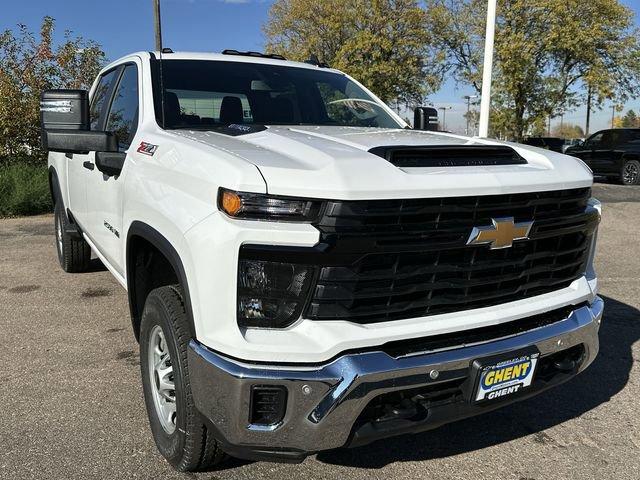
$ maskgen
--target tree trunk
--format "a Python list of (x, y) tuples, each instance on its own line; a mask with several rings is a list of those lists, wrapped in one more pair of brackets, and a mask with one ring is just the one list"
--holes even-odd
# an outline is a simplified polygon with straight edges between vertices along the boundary
[(585, 137), (589, 136), (590, 123), (591, 105), (591, 99), (592, 95), (591, 91), (591, 87), (589, 85), (587, 95), (587, 109), (586, 120), (585, 133)]
[(522, 142), (524, 137), (524, 127), (525, 129), (524, 120), (525, 107), (524, 102), (516, 99), (514, 114), (515, 115), (513, 132), (516, 142)]

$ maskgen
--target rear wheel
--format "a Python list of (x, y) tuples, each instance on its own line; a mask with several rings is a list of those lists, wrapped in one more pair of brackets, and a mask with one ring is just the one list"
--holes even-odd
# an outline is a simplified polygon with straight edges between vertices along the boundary
[(70, 228), (70, 224), (61, 201), (57, 201), (55, 205), (55, 226), (56, 246), (59, 262), (63, 270), (66, 272), (72, 273), (85, 271), (89, 268), (91, 259), (91, 248), (81, 235), (69, 233)]
[(164, 286), (153, 290), (147, 297), (141, 321), (140, 346), (141, 372), (146, 406), (153, 437), (160, 452), (176, 470), (187, 472), (203, 470), (219, 463), (226, 457), (208, 428), (203, 422), (194, 404), (191, 388), (187, 360), (187, 349), (191, 336), (181, 291), (177, 286)]
[(626, 185), (636, 185), (640, 184), (640, 162), (636, 160), (628, 160), (624, 162), (622, 169), (621, 176), (622, 183)]

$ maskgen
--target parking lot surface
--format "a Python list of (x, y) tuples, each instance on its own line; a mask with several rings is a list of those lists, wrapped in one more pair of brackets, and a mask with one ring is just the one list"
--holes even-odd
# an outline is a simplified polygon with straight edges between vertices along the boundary
[[(97, 261), (92, 273), (66, 274), (59, 267), (55, 253), (52, 215), (0, 220), (0, 355), (2, 396), (0, 422), (0, 479), (159, 479), (188, 478), (171, 469), (156, 451), (147, 422), (139, 376), (138, 346), (132, 334), (125, 292)], [(220, 469), (191, 476), (200, 479), (440, 479), (514, 479), (519, 480), (584, 479), (640, 479), (640, 246), (637, 232), (640, 227), (640, 188), (598, 183), (593, 192), (604, 201), (604, 216), (600, 231), (597, 262), (602, 295), (606, 303), (599, 358), (586, 372), (566, 384), (527, 401), (423, 434), (390, 439), (357, 449), (321, 453), (297, 465), (232, 460)]]

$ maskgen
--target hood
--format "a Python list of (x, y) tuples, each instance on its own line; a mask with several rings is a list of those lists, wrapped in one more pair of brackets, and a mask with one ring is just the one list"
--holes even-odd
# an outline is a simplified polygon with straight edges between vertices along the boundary
[[(490, 140), (471, 138), (438, 132), (428, 132), (399, 129), (309, 126), (275, 126), (256, 133), (234, 136), (208, 131), (174, 131), (176, 134), (238, 156), (255, 165), (264, 177), (269, 194), (317, 198), (351, 200), (385, 198), (415, 198), (501, 194), (589, 187), (592, 182), (591, 172), (582, 162), (572, 157), (533, 147)], [(398, 168), (384, 158), (369, 152), (372, 148), (394, 146), (458, 146), (462, 145), (509, 145), (528, 162), (519, 165)]]

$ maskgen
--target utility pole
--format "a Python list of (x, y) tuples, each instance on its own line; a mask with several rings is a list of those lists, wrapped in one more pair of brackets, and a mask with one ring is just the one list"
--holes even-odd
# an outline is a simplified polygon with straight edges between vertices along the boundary
[(162, 40), (161, 21), (160, 4), (160, 0), (153, 0), (154, 15), (155, 33), (155, 50), (161, 53), (162, 49)]
[(466, 99), (467, 103), (466, 127), (465, 134), (465, 135), (469, 135), (470, 114), (470, 108), (471, 100), (477, 98), (477, 95), (466, 95), (462, 98)]
[(491, 85), (492, 77), (493, 55), (495, 28), (496, 6), (496, 0), (488, 0), (487, 16), (484, 59), (482, 87), (480, 116), (479, 133), (479, 137), (487, 137), (488, 135), (491, 100)]
[(445, 131), (446, 131), (446, 110), (450, 110), (452, 107), (450, 106), (448, 107), (438, 107), (438, 109), (443, 111), (443, 115), (442, 130)]

